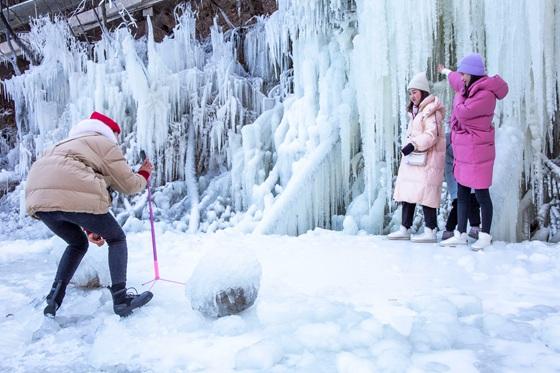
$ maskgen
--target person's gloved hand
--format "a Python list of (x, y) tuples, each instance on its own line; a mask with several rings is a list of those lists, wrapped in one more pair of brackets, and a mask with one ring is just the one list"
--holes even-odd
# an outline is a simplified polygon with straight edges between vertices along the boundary
[(414, 150), (415, 149), (413, 144), (411, 143), (409, 143), (401, 149), (401, 152), (406, 156), (413, 152)]
[(102, 246), (105, 242), (105, 241), (101, 236), (97, 234), (92, 232), (88, 232), (87, 235), (88, 240), (98, 246)]
[(146, 158), (141, 166), (138, 171), (139, 174), (143, 176), (146, 180), (148, 180), (153, 170), (153, 166), (151, 162)]

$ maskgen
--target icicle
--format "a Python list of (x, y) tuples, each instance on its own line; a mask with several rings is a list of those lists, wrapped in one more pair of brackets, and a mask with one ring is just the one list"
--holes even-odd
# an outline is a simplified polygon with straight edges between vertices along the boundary
[(189, 233), (195, 233), (198, 229), (200, 218), (198, 184), (196, 179), (195, 164), (195, 132), (194, 123), (189, 125), (186, 123), (186, 117), (183, 122), (188, 125), (187, 132), (187, 143), (185, 167), (185, 178), (187, 186), (187, 193), (189, 197), (191, 205), (191, 212), (189, 222)]
[(261, 77), (267, 80), (271, 80), (273, 76), (273, 59), (271, 58), (269, 50), (267, 46), (266, 21), (263, 17), (257, 17), (255, 25), (246, 33), (243, 46), (244, 58), (248, 67), (249, 74), (254, 77)]

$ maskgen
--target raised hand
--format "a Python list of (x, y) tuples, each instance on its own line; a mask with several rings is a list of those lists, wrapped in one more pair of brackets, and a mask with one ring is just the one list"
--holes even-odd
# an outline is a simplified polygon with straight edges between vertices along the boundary
[(406, 156), (413, 152), (414, 150), (415, 149), (413, 144), (411, 143), (409, 143), (401, 149), (401, 152)]
[(138, 172), (143, 171), (147, 173), (149, 175), (152, 173), (153, 169), (153, 164), (148, 160), (150, 159), (146, 158), (140, 168)]

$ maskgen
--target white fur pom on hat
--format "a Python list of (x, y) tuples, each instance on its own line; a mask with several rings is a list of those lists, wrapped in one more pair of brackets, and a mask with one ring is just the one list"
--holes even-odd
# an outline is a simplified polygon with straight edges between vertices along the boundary
[(414, 76), (410, 81), (407, 88), (408, 90), (412, 89), (416, 89), (424, 91), (430, 93), (430, 85), (425, 72), (421, 72), (414, 75)]

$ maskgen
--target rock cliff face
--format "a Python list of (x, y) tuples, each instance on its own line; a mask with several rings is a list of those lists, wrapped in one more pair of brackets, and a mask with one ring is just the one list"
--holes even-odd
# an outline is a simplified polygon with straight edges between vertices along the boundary
[[(183, 3), (190, 3), (192, 9), (198, 12), (197, 23), (196, 29), (199, 37), (204, 38), (208, 36), (215, 18), (219, 25), (226, 29), (233, 27), (241, 27), (250, 24), (252, 17), (262, 15), (269, 15), (277, 9), (276, 0), (224, 0), (180, 1), (175, 0), (173, 1), (164, 1), (158, 4), (153, 7), (153, 16), (154, 34), (156, 41), (161, 41), (167, 34), (168, 36), (175, 25), (175, 20), (173, 14), (175, 7)], [(144, 35), (146, 31), (146, 19), (143, 14), (134, 14), (135, 19), (140, 20), (135, 34), (139, 37)]]

